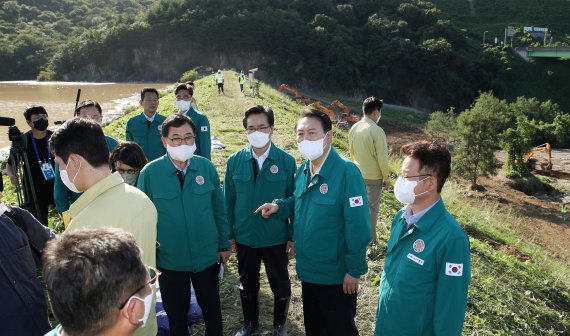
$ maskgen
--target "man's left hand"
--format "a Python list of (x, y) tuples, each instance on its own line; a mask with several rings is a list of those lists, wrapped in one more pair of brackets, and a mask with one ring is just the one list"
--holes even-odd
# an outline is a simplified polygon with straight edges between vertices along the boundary
[(343, 285), (343, 290), (345, 294), (355, 294), (358, 292), (360, 279), (352, 277), (347, 273), (344, 278)]
[(289, 256), (290, 257), (295, 257), (295, 255), (294, 242), (289, 240), (288, 242), (287, 240), (286, 251), (286, 252)]
[(218, 259), (220, 262), (225, 264), (229, 258), (231, 253), (230, 251), (222, 251), (218, 252)]
[(384, 190), (388, 190), (390, 187), (390, 182), (389, 180), (385, 180), (383, 183), (383, 186)]

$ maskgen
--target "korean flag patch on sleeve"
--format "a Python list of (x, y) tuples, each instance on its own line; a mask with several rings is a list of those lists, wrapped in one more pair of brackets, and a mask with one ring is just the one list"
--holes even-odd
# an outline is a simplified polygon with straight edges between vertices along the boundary
[(455, 276), (459, 277), (462, 276), (463, 270), (463, 265), (462, 263), (458, 263), (460, 264), (446, 262), (445, 274), (449, 276)]
[(356, 207), (363, 206), (363, 200), (362, 196), (355, 196), (357, 197), (353, 197), (349, 198), (350, 207)]

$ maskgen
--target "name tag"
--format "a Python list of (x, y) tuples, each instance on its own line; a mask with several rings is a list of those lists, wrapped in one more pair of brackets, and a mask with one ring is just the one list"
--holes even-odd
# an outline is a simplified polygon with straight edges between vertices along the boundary
[(424, 260), (410, 253), (408, 253), (407, 258), (422, 266), (423, 266), (424, 262)]
[(53, 168), (50, 163), (41, 163), (40, 167), (45, 181), (47, 181), (51, 180), (55, 178), (55, 174)]

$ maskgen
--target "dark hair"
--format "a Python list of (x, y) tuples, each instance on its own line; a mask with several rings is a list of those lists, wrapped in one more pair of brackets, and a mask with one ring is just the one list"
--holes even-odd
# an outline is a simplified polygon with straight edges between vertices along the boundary
[(136, 169), (140, 171), (148, 162), (148, 161), (141, 147), (137, 143), (130, 141), (126, 141), (118, 144), (114, 149), (110, 155), (109, 161), (112, 171), (115, 172), (116, 170), (114, 164), (115, 162), (119, 161)]
[(366, 98), (363, 103), (362, 108), (363, 112), (366, 116), (370, 114), (376, 110), (381, 110), (383, 106), (383, 100), (373, 96), (372, 97)]
[(74, 116), (79, 116), (80, 112), (81, 109), (86, 107), (95, 106), (101, 116), (102, 113), (102, 109), (99, 103), (95, 101), (91, 100), (88, 100), (80, 102), (74, 113)]
[(162, 124), (161, 129), (161, 133), (162, 137), (168, 137), (169, 129), (172, 127), (177, 128), (182, 126), (185, 124), (189, 124), (195, 136), (197, 135), (196, 127), (191, 118), (185, 115), (176, 113), (167, 117), (165, 121)]
[(117, 317), (117, 310), (124, 301), (128, 300), (128, 296), (146, 283), (147, 270), (141, 259), (141, 254), (133, 235), (117, 228), (101, 228), (97, 229), (81, 229), (61, 235), (59, 239), (50, 241), (44, 253), (44, 277), (53, 311), (65, 331), (71, 334), (93, 335), (101, 333), (116, 323)]
[(449, 176), (451, 168), (451, 154), (447, 148), (437, 143), (428, 141), (419, 141), (404, 145), (402, 148), (402, 153), (418, 160), (420, 165), (419, 169), (425, 168), (431, 171), (431, 173), (437, 178), (437, 192), (440, 193), (446, 180)]
[[(300, 118), (304, 118), (305, 117), (310, 118), (314, 118), (319, 120), (322, 126), (324, 133), (326, 133), (331, 130), (332, 130), (332, 122), (329, 116), (325, 113), (319, 110), (313, 109), (306, 109), (301, 112), (301, 114)], [(297, 121), (296, 128), (298, 124), (298, 122)]]
[(269, 126), (273, 127), (274, 125), (274, 114), (271, 108), (264, 106), (260, 105), (256, 105), (247, 109), (244, 114), (244, 117), (242, 121), (243, 122), (243, 126), (247, 129), (247, 120), (249, 116), (257, 114), (261, 114), (265, 115), (269, 124)]
[(189, 81), (185, 82), (186, 85), (193, 86), (195, 85), (193, 81)]
[(97, 123), (89, 119), (79, 118), (75, 117), (62, 125), (50, 138), (50, 145), (54, 154), (59, 156), (66, 165), (70, 154), (76, 154), (80, 155), (92, 166), (96, 168), (104, 165), (108, 165), (109, 159), (109, 150), (101, 126)]
[(29, 106), (24, 112), (24, 116), (27, 121), (31, 120), (31, 116), (34, 115), (45, 114), (47, 115), (48, 114), (44, 107), (42, 106), (36, 105), (32, 105), (34, 106)]
[(183, 84), (179, 84), (176, 88), (174, 94), (175, 92), (175, 96), (179, 91), (183, 90), (187, 90), (192, 98), (193, 94), (193, 90), (188, 84), (184, 83)]
[(155, 93), (157, 96), (158, 99), (159, 95), (159, 94), (156, 88), (146, 87), (141, 91), (141, 100), (144, 100), (146, 93)]

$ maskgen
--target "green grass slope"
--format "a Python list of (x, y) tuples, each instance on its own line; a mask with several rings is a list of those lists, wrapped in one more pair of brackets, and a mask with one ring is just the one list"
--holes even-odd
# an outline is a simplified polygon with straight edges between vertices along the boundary
[[(550, 258), (545, 250), (517, 232), (514, 223), (521, 226), (527, 219), (499, 211), (494, 203), (469, 200), (463, 195), (463, 187), (453, 180), (447, 183), (442, 196), (450, 210), (469, 233), (472, 253), (472, 279), (463, 335), (568, 335), (570, 328), (570, 270), (568, 266)], [(269, 86), (262, 84), (259, 98), (247, 97), (240, 93), (236, 73), (228, 71), (224, 73), (226, 78), (226, 95), (218, 95), (212, 75), (196, 81), (197, 89), (195, 95), (200, 110), (207, 114), (210, 120), (212, 131), (228, 148), (213, 151), (212, 159), (223, 179), (226, 160), (230, 154), (245, 146), (247, 142), (241, 122), (244, 109), (254, 104), (268, 105), (274, 110), (276, 119), (274, 142), (287, 150), (300, 161), (300, 156), (295, 142), (294, 127), (299, 112), (304, 108)], [(391, 219), (401, 206), (394, 198), (392, 191), (384, 192), (379, 218), (378, 231), (381, 237), (379, 243), (369, 250), (369, 272), (363, 279), (358, 299), (357, 324), (361, 334), (367, 336), (373, 334), (378, 293), (377, 278), (382, 272)], [(240, 327), (242, 316), (239, 301), (237, 263), (236, 258), (233, 254), (228, 264), (225, 278), (221, 284), (222, 310), (224, 322), (224, 334), (230, 335)], [(289, 266), (293, 287), (293, 294), (289, 316), (289, 335), (304, 335), (300, 283), (295, 272), (295, 262), (292, 258)], [(262, 285), (260, 295), (261, 314), (259, 335), (270, 334), (272, 322), (272, 295), (265, 275), (261, 275)], [(106, 127), (105, 132), (119, 139), (124, 139), (124, 127), (126, 120), (137, 111), (133, 110)], [(174, 93), (163, 91), (159, 109), (161, 113), (168, 114), (174, 112)], [(334, 146), (342, 153), (347, 153), (347, 130), (335, 129)], [(391, 171), (398, 172), (401, 158), (393, 157), (391, 161)], [(413, 115), (403, 116), (406, 111), (397, 111), (394, 119), (414, 119)], [(203, 335), (204, 325), (200, 323), (194, 327), (193, 335)]]
[(473, 0), (469, 1), (443, 0), (430, 0), (441, 9), (444, 16), (450, 19), (459, 26), (467, 29), (482, 39), (484, 31), (489, 31), (486, 37), (491, 38), (497, 36), (502, 42), (505, 27), (510, 25), (521, 26), (547, 27), (561, 35), (570, 34), (570, 0)]

